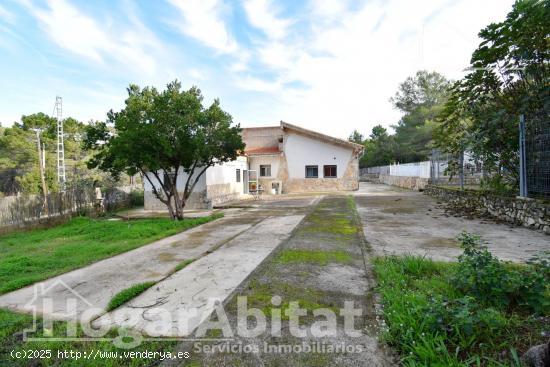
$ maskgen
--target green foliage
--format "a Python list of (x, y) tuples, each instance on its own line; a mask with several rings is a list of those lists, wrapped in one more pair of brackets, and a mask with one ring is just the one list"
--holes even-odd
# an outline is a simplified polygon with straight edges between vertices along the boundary
[[(88, 163), (90, 168), (98, 168), (118, 178), (123, 171), (130, 175), (140, 172), (150, 182), (155, 196), (166, 205), (173, 218), (182, 219), (185, 203), (199, 179), (206, 169), (214, 164), (234, 160), (244, 148), (238, 124), (233, 126), (232, 116), (221, 109), (219, 100), (215, 100), (213, 104), (205, 109), (201, 92), (196, 86), (182, 92), (180, 82), (174, 81), (168, 85), (166, 90), (160, 91), (152, 87), (140, 88), (135, 85), (130, 85), (124, 109), (118, 112), (109, 111), (107, 122), (99, 122), (91, 125), (87, 128), (84, 148), (98, 150)], [(178, 176), (182, 174), (182, 170), (188, 175), (184, 189), (179, 192), (176, 184)]]
[(364, 143), (365, 147), (365, 151), (360, 160), (360, 167), (368, 167), (386, 165), (395, 161), (395, 150), (396, 152), (395, 140), (393, 136), (389, 135), (386, 129), (379, 124), (372, 129), (372, 132), (369, 137)]
[(433, 132), (438, 123), (437, 118), (441, 112), (444, 104), (448, 99), (451, 82), (437, 72), (418, 71), (415, 76), (407, 78), (399, 87), (394, 97), (390, 99), (396, 109), (404, 113), (403, 117), (393, 127), (396, 133), (390, 136), (386, 129), (379, 125), (374, 127), (370, 136), (364, 143), (365, 147), (365, 153), (360, 162), (361, 167), (379, 166), (397, 162), (403, 163), (426, 160), (430, 154), (433, 144)]
[(195, 259), (187, 259), (181, 262), (174, 268), (174, 272), (176, 272), (183, 269), (184, 268), (188, 265), (195, 261)]
[(347, 252), (340, 250), (329, 251), (319, 250), (308, 250), (286, 249), (279, 255), (278, 260), (283, 263), (303, 262), (308, 263), (313, 263), (321, 265), (325, 265), (330, 262), (343, 263), (351, 262), (352, 258)]
[(113, 310), (117, 308), (131, 300), (151, 287), (157, 283), (151, 281), (147, 282), (136, 284), (128, 288), (123, 290), (115, 295), (111, 300), (108, 305), (106, 310), (109, 311)]
[(177, 222), (166, 218), (144, 219), (125, 221), (116, 221), (78, 217), (62, 225), (47, 229), (41, 229), (5, 235), (0, 237), (0, 294), (8, 292), (89, 264), (136, 248), (161, 238), (168, 236), (210, 221), (219, 218), (220, 214), (199, 218), (192, 218)]
[(479, 236), (463, 233), (458, 237), (464, 252), (459, 258), (459, 265), (456, 273), (453, 277), (453, 282), (458, 290), (473, 297), (481, 304), (507, 310), (514, 308), (519, 308), (528, 312), (534, 312), (540, 314), (550, 314), (550, 263), (545, 257), (534, 259), (530, 266), (522, 267), (513, 266), (503, 262), (494, 257), (482, 243)]
[(359, 131), (355, 130), (350, 135), (348, 138), (348, 141), (353, 142), (359, 144), (363, 144), (364, 140), (364, 138), (362, 134)]
[[(470, 293), (455, 282), (464, 273), (463, 264), (440, 263), (424, 258), (410, 255), (402, 257), (393, 256), (374, 259), (374, 269), (378, 279), (378, 290), (382, 296), (384, 316), (387, 326), (384, 337), (386, 341), (396, 348), (402, 356), (402, 364), (406, 366), (471, 366), (476, 365), (489, 366), (516, 365), (518, 350), (523, 353), (531, 346), (545, 341), (544, 333), (547, 326), (537, 317), (527, 312), (527, 308), (513, 307), (503, 307), (494, 304), (476, 291)], [(468, 253), (477, 252), (478, 239), (474, 236), (463, 235), (461, 238)], [(477, 262), (481, 264), (491, 264), (493, 260), (484, 259)], [(538, 268), (527, 266), (525, 272), (538, 271)], [(481, 270), (486, 275), (490, 275), (489, 270)], [(539, 300), (543, 297), (539, 292)]]
[(519, 179), (518, 168), (519, 164), (518, 153), (518, 123), (520, 114), (525, 114), (527, 123), (530, 119), (540, 117), (547, 118), (550, 109), (549, 76), (548, 60), (550, 56), (550, 45), (547, 38), (550, 33), (550, 1), (522, 0), (516, 2), (504, 21), (491, 24), (480, 31), (479, 35), (482, 41), (472, 55), (470, 72), (453, 86), (452, 94), (441, 115), (441, 124), (436, 134), (438, 146), (451, 153), (467, 150), (478, 160), (483, 162), (485, 173), (502, 176), (501, 183), (517, 188)]
[[(105, 339), (89, 340), (84, 342), (80, 340), (67, 340), (68, 321), (53, 321), (53, 335), (44, 335), (43, 329), (44, 321), (38, 317), (34, 325), (32, 315), (24, 315), (0, 309), (0, 359), (4, 366), (13, 366), (28, 367), (29, 365), (67, 367), (126, 367), (149, 366), (161, 363), (160, 358), (152, 359), (140, 358), (130, 355), (123, 355), (129, 349), (119, 349), (114, 345), (112, 340), (123, 334), (122, 330), (112, 329), (105, 335)], [(131, 352), (164, 353), (173, 352), (178, 342), (173, 340), (163, 340), (161, 341), (145, 341), (137, 347), (130, 350)], [(73, 350), (91, 356), (100, 351), (107, 353), (119, 353), (120, 358), (102, 358), (98, 354), (97, 358), (80, 358), (80, 359), (61, 357), (65, 351)], [(20, 358), (14, 358), (10, 355), (12, 350), (18, 352), (33, 350), (44, 351), (51, 351), (51, 358), (34, 359)], [(33, 337), (42, 339), (34, 341), (24, 340), (19, 333), (24, 330), (34, 330), (35, 326), (37, 329), (36, 333), (32, 333)], [(77, 338), (87, 338), (87, 334), (83, 332), (81, 325), (76, 325)]]
[(143, 207), (144, 205), (144, 192), (141, 190), (132, 190), (130, 193), (130, 198), (131, 206), (134, 207)]
[[(21, 123), (15, 123), (13, 127), (5, 128), (0, 131), (0, 191), (11, 196), (19, 192), (33, 194), (38, 194), (42, 193), (40, 176), (36, 133), (34, 129), (40, 129), (40, 140), (46, 151), (46, 168), (45, 175), (48, 192), (56, 192), (60, 189), (57, 183), (56, 136), (57, 121), (41, 112), (26, 116), (22, 116)], [(70, 186), (73, 181), (88, 177), (98, 178), (94, 173), (85, 169), (84, 158), (89, 152), (83, 150), (80, 143), (84, 129), (84, 124), (70, 117), (64, 120), (64, 128), (65, 162), (67, 169), (67, 178)]]

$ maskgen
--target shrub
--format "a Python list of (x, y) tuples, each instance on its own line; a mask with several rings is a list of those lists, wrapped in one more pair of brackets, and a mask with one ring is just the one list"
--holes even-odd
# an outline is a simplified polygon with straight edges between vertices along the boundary
[(526, 266), (515, 266), (500, 260), (492, 255), (484, 244), (479, 236), (463, 232), (458, 238), (464, 251), (459, 258), (459, 264), (452, 278), (453, 283), (457, 289), (463, 293), (473, 297), (479, 302), (484, 305), (506, 310), (515, 307), (520, 307), (526, 311), (544, 314), (550, 311), (550, 298), (548, 294), (548, 284), (550, 284), (550, 261), (544, 257), (534, 259)]
[(144, 205), (144, 192), (141, 190), (132, 190), (129, 195), (130, 197), (130, 203), (131, 207), (140, 207)]

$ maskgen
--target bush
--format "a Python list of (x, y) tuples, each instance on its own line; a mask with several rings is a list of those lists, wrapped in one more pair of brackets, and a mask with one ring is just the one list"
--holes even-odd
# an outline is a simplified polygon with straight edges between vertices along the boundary
[(131, 207), (139, 207), (144, 206), (144, 192), (141, 190), (132, 190), (129, 195), (130, 195), (130, 203)]
[(473, 297), (483, 305), (490, 306), (505, 310), (515, 307), (540, 314), (550, 313), (550, 298), (548, 294), (550, 281), (550, 261), (543, 256), (532, 260), (527, 266), (519, 266), (500, 261), (489, 252), (479, 236), (463, 232), (458, 238), (464, 251), (459, 258), (459, 265), (452, 279), (454, 286), (463, 293)]

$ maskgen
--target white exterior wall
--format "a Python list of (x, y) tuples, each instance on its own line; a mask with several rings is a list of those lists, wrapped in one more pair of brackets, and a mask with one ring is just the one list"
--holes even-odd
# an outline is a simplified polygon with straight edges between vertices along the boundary
[[(246, 157), (238, 157), (236, 161), (227, 162), (210, 167), (205, 173), (207, 186), (228, 184), (230, 187), (230, 192), (237, 193), (243, 193), (243, 182), (242, 178), (244, 170), (247, 170), (248, 165)], [(240, 175), (241, 179), (239, 183), (236, 180), (236, 170), (240, 168)]]
[[(279, 154), (275, 155), (258, 155), (250, 157), (249, 169), (257, 171), (258, 177), (261, 178), (276, 178), (278, 174), (279, 166), (279, 160), (280, 162)], [(260, 177), (260, 165), (271, 165), (271, 176), (265, 177)]]
[[(187, 179), (188, 175), (180, 168), (178, 172), (178, 176), (176, 184), (178, 191), (182, 192), (185, 186)], [(202, 191), (206, 189), (206, 184), (205, 175), (202, 175), (199, 180), (194, 189), (194, 192), (198, 192)], [(160, 184), (156, 178), (152, 173), (146, 173), (155, 186), (160, 189)], [(152, 192), (152, 187), (148, 179), (146, 177), (144, 180), (144, 191)], [(164, 179), (162, 171), (159, 171), (159, 176), (161, 180)], [(196, 175), (199, 170), (195, 170), (195, 177)]]
[(285, 154), (287, 161), (289, 178), (305, 178), (305, 165), (318, 165), (319, 178), (323, 178), (324, 173), (323, 168), (324, 165), (337, 165), (337, 178), (342, 178), (352, 156), (352, 149), (339, 146), (290, 132), (285, 137), (286, 140), (284, 146)]

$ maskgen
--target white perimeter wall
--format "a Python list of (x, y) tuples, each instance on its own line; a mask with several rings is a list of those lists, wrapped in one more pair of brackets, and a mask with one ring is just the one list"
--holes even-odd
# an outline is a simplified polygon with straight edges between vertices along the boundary
[[(238, 157), (236, 161), (227, 162), (210, 167), (205, 173), (207, 186), (223, 184), (230, 184), (231, 192), (236, 192), (243, 193), (243, 181), (242, 179), (243, 171), (248, 169), (247, 157)], [(236, 169), (240, 169), (240, 175), (241, 179), (240, 182), (236, 182)]]
[(342, 178), (352, 156), (352, 149), (342, 147), (317, 140), (293, 133), (290, 131), (286, 137), (284, 148), (288, 166), (289, 178), (305, 178), (305, 165), (318, 165), (319, 178), (323, 178), (323, 165), (337, 165), (337, 177)]
[[(188, 175), (180, 168), (178, 172), (178, 176), (176, 184), (178, 191), (182, 192), (185, 186), (187, 179)], [(203, 174), (200, 178), (194, 189), (194, 192), (198, 192), (202, 191), (206, 189), (206, 184), (205, 175)], [(152, 173), (146, 173), (151, 180), (157, 189), (161, 189), (160, 184), (156, 178)], [(144, 182), (144, 191), (152, 191), (151, 185), (145, 177)], [(159, 171), (159, 176), (162, 181), (164, 179), (163, 175), (161, 171)], [(195, 176), (200, 172), (197, 168), (195, 171)]]

